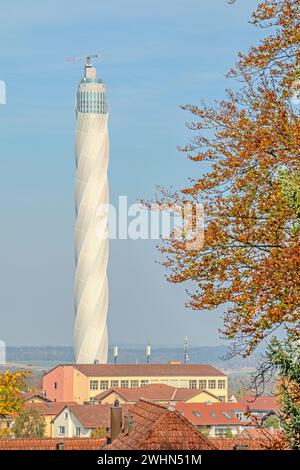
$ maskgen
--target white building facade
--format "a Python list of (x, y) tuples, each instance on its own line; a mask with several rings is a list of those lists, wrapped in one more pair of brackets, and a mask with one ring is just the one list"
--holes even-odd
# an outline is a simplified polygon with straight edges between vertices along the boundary
[(69, 408), (67, 407), (59, 414), (54, 418), (53, 423), (53, 437), (64, 437), (68, 438), (77, 437), (91, 437), (92, 429), (86, 428)]
[(107, 363), (108, 346), (107, 331), (108, 288), (107, 275), (108, 250), (107, 208), (109, 200), (107, 175), (109, 151), (108, 122), (108, 109), (105, 84), (96, 76), (96, 70), (88, 60), (85, 66), (85, 74), (78, 87), (76, 113), (77, 120), (76, 133), (76, 215), (75, 246), (76, 265), (75, 288), (75, 301), (76, 315), (74, 333), (74, 350), (76, 362), (83, 364), (98, 362)]

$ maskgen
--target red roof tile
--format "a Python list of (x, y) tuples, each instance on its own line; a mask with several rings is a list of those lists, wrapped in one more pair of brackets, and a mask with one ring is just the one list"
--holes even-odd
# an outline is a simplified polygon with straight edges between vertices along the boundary
[[(261, 439), (263, 436), (261, 429), (257, 427), (247, 427), (241, 432), (240, 437), (244, 438), (255, 439)], [(263, 431), (267, 432), (269, 431), (265, 430)]]
[(55, 416), (57, 415), (67, 406), (75, 405), (77, 403), (75, 402), (44, 402), (38, 403), (40, 402), (33, 403), (29, 402), (25, 402), (24, 404), (25, 408), (32, 409), (39, 411), (42, 415), (51, 415)]
[[(127, 401), (135, 402), (142, 398), (147, 399), (153, 401), (184, 401), (198, 395), (203, 390), (196, 389), (176, 388), (168, 385), (160, 384), (150, 384), (143, 387), (133, 388), (120, 388), (122, 387), (108, 389), (97, 395), (95, 398), (102, 400), (110, 394), (115, 393)], [(210, 397), (218, 398), (209, 392), (205, 391)]]
[(211, 439), (220, 450), (231, 450), (235, 448), (237, 449), (254, 450), (291, 450), (291, 449), (282, 432), (277, 430), (271, 431), (264, 428), (250, 428), (242, 431), (242, 432), (238, 437), (234, 438), (213, 438)]
[(94, 429), (98, 427), (103, 427), (110, 428), (110, 405), (77, 405), (79, 404), (68, 407), (69, 409), (76, 417), (85, 428)]
[(190, 376), (224, 376), (226, 375), (214, 367), (207, 364), (77, 364), (73, 366), (87, 376), (111, 377), (124, 376), (132, 377), (147, 376), (183, 376), (181, 377)]
[(145, 450), (212, 450), (216, 447), (197, 430), (182, 416), (176, 411), (165, 406), (149, 402), (145, 400), (140, 400), (130, 408), (130, 412), (134, 419), (135, 425), (135, 430), (130, 435), (124, 431), (108, 446), (108, 450), (132, 450), (136, 449)]
[(211, 404), (199, 403), (177, 403), (175, 406), (177, 411), (187, 418), (194, 426), (209, 425), (240, 425), (244, 423), (234, 415), (234, 411), (246, 412), (246, 408), (238, 403), (215, 403)]
[(22, 393), (22, 397), (24, 401), (28, 401), (28, 400), (37, 398), (41, 400), (41, 401), (50, 402), (51, 402), (51, 400), (45, 397), (42, 391), (38, 391), (32, 392), (32, 391), (30, 392), (26, 392)]
[(239, 403), (240, 403), (247, 408), (254, 411), (277, 411), (279, 410), (280, 406), (276, 397), (272, 396), (261, 396), (256, 398), (256, 397), (248, 395), (249, 396), (244, 396), (239, 399)]
[(64, 443), (64, 450), (97, 450), (102, 449), (106, 442), (106, 439), (100, 438), (30, 438), (2, 438), (0, 441), (0, 451), (7, 450), (57, 450), (58, 444)]
[(263, 450), (265, 444), (263, 440), (256, 440), (244, 438), (209, 438), (210, 442), (214, 444), (219, 450)]
[[(68, 406), (69, 411), (73, 413), (83, 426), (88, 429), (95, 429), (99, 427), (110, 428), (110, 413), (111, 405), (85, 405), (73, 404), (70, 406)], [(124, 412), (128, 411), (128, 405), (123, 405)]]

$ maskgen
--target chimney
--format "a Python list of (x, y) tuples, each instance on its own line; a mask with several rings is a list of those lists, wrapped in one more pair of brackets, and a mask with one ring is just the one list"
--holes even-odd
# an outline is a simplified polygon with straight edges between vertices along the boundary
[(125, 416), (124, 421), (124, 432), (128, 434), (129, 435), (133, 434), (133, 433), (135, 430), (135, 424), (134, 417), (131, 415), (127, 415), (129, 416)]
[(56, 448), (58, 450), (64, 450), (64, 443), (65, 442), (61, 441), (57, 443)]
[(122, 409), (118, 400), (116, 399), (114, 403), (113, 407), (111, 407), (111, 415), (110, 436), (110, 442), (112, 442), (120, 433), (122, 429)]

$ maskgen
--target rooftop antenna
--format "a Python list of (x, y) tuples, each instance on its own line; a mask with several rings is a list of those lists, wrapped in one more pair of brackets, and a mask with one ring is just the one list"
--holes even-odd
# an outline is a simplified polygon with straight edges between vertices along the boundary
[(100, 58), (100, 54), (96, 53), (98, 54), (89, 54), (84, 56), (72, 57), (67, 57), (66, 60), (68, 62), (76, 62), (78, 61), (85, 60), (85, 65), (87, 66), (91, 66), (91, 59), (96, 59)]
[(146, 349), (146, 361), (148, 365), (150, 363), (151, 351), (151, 346), (149, 341), (149, 337), (148, 339), (148, 343)]
[(189, 337), (185, 336), (184, 341), (184, 364), (185, 364), (189, 361), (188, 344), (188, 338)]
[(115, 346), (113, 351), (114, 359), (114, 364), (117, 364), (118, 354), (118, 346)]

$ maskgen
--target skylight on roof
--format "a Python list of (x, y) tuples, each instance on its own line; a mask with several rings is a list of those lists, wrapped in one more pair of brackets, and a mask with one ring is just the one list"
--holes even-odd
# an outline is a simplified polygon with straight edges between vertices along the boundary
[(222, 412), (222, 413), (226, 418), (230, 420), (231, 419), (233, 418), (226, 412)]

